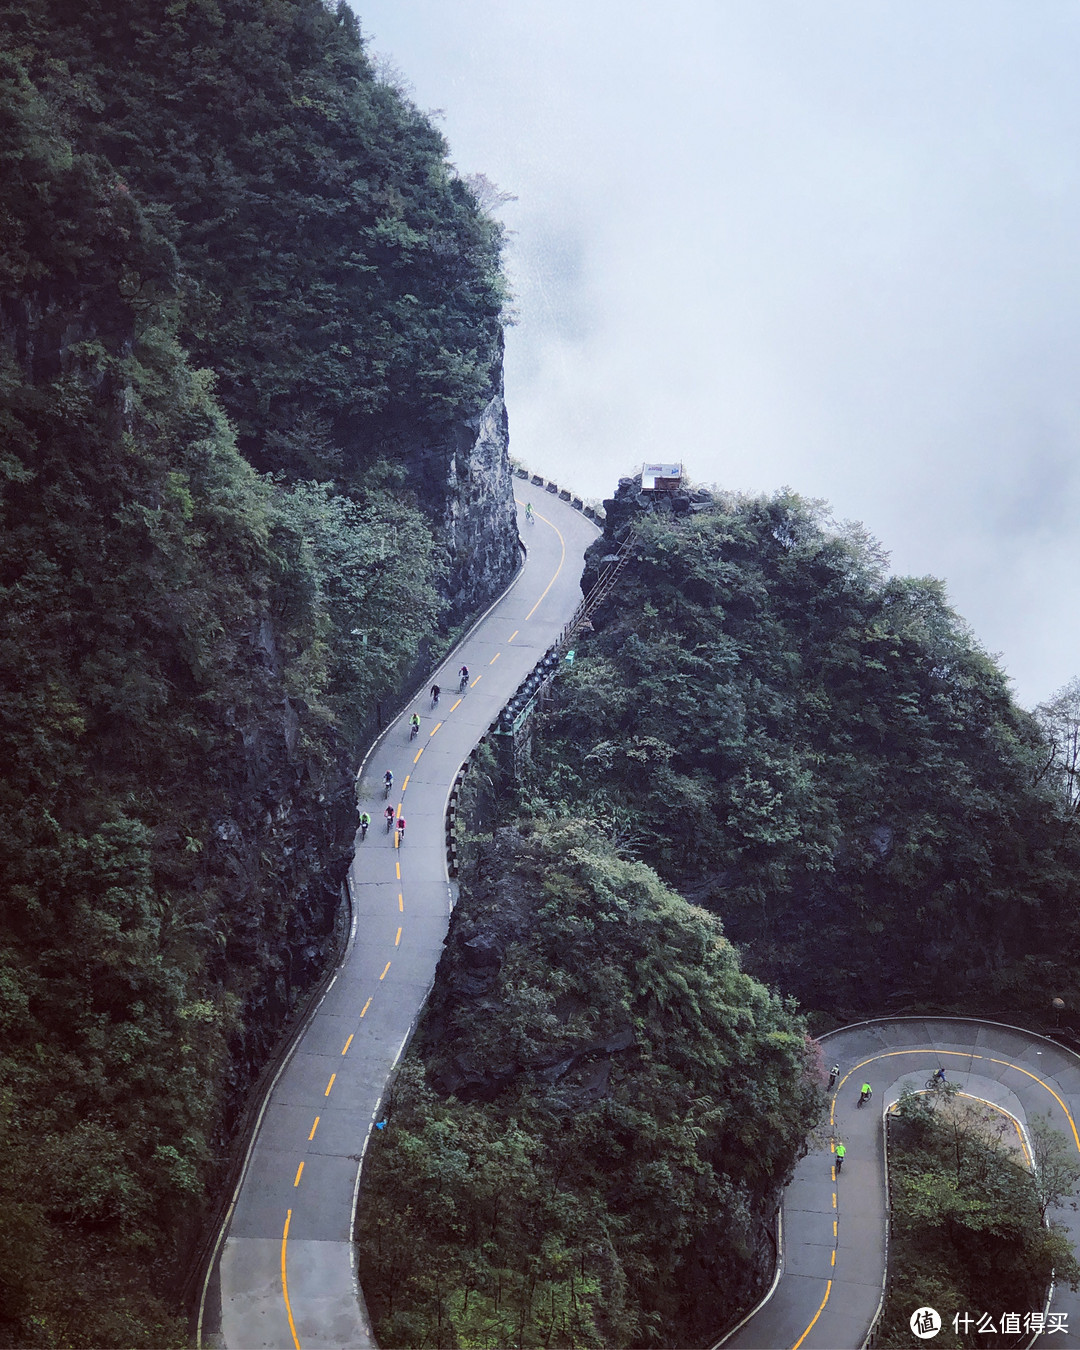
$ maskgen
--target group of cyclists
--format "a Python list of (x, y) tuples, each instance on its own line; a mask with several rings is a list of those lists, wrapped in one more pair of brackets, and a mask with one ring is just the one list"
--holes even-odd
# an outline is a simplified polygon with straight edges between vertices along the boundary
[[(948, 1087), (945, 1068), (939, 1067), (925, 1085), (928, 1091), (940, 1091)], [(836, 1141), (834, 1148), (835, 1153), (834, 1164), (836, 1177), (840, 1175), (846, 1153), (846, 1147), (842, 1141)], [(872, 1098), (873, 1092), (872, 1084), (865, 1081), (861, 1085), (857, 1105), (859, 1109)], [(829, 1072), (828, 1089), (831, 1093), (840, 1075), (840, 1064), (835, 1062)]]
[[(406, 821), (403, 815), (398, 815), (392, 805), (387, 805), (383, 813), (386, 824), (386, 833), (396, 828), (396, 842), (398, 846), (403, 842), (406, 826)], [(359, 818), (359, 828), (361, 840), (365, 839), (371, 824), (371, 815), (365, 810), (361, 810)], [(421, 721), (420, 714), (414, 710), (409, 719), (409, 740), (415, 739), (419, 732)], [(463, 664), (458, 671), (458, 692), (463, 693), (468, 686), (470, 673), (467, 665)], [(392, 770), (387, 769), (384, 775), (384, 799), (388, 799), (393, 789), (394, 779)], [(431, 703), (432, 709), (438, 705), (441, 693), (441, 686), (437, 682), (431, 686)]]
[[(464, 693), (468, 685), (470, 672), (467, 665), (462, 665), (458, 672), (459, 681), (458, 688), (458, 693)], [(438, 683), (433, 683), (430, 692), (430, 697), (432, 710), (438, 706), (442, 690)], [(410, 738), (419, 730), (420, 719), (418, 714), (414, 713), (411, 719), (411, 723), (414, 728)]]

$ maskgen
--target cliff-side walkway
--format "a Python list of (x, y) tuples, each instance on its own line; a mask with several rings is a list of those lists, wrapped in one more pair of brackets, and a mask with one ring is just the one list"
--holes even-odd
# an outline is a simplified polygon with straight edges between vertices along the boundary
[[(364, 765), (359, 794), (374, 823), (357, 851), (349, 876), (354, 918), (348, 949), (335, 978), (270, 1089), (230, 1214), (205, 1323), (212, 1328), (220, 1306), (220, 1332), (203, 1337), (233, 1350), (313, 1350), (374, 1345), (357, 1282), (351, 1229), (360, 1168), (368, 1137), (379, 1119), (382, 1094), (430, 990), (448, 926), (452, 895), (447, 873), (444, 823), (448, 796), (459, 768), (514, 690), (561, 632), (579, 601), (582, 554), (599, 532), (588, 519), (550, 493), (531, 491), (537, 520), (527, 524), (519, 503), (519, 524), (528, 552), (518, 579), (447, 659), (435, 677), (444, 692), (435, 710), (426, 694), (414, 702), (375, 744)], [(393, 804), (408, 822), (401, 847), (383, 825), (383, 774), (388, 767), (394, 774)], [(419, 737), (409, 739), (409, 717), (415, 709), (423, 717)], [(459, 696), (457, 670), (469, 666), (469, 688)]]

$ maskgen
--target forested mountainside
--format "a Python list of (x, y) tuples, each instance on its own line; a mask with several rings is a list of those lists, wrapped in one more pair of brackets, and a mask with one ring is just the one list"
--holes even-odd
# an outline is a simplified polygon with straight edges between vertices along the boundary
[[(1076, 1009), (1080, 848), (1072, 780), (1036, 718), (1015, 706), (1002, 673), (948, 606), (940, 582), (888, 576), (882, 551), (859, 526), (834, 527), (822, 506), (785, 491), (766, 498), (697, 490), (678, 499), (679, 510), (644, 510), (639, 480), (623, 480), (586, 565), (585, 590), (626, 544), (630, 556), (532, 723), (531, 754), (517, 779), (491, 754), (472, 778), (474, 838), (431, 1004), (389, 1103), (387, 1129), (373, 1140), (360, 1199), (361, 1276), (382, 1345), (709, 1345), (773, 1264), (768, 1240), (780, 1190), (819, 1108), (824, 1066), (806, 1046), (796, 998), (815, 1029), (871, 1014), (933, 1010), (1019, 1019), (1045, 1029), (1053, 996)], [(1068, 698), (1048, 706), (1051, 721), (1069, 718)]]
[(823, 1103), (821, 1057), (791, 1005), (740, 970), (738, 958), (715, 917), (677, 897), (646, 865), (619, 857), (609, 838), (584, 821), (525, 822), (496, 832), (466, 873), (429, 1009), (387, 1106), (387, 1127), (372, 1142), (365, 1167), (357, 1229), (362, 1286), (381, 1346), (707, 1346), (772, 1266), (775, 1203)]
[[(458, 613), (479, 603), (516, 562), (501, 390), (503, 278), (500, 266), (501, 230), (446, 161), (446, 144), (427, 118), (372, 73), (351, 9), (310, 0), (101, 0), (76, 7), (59, 0), (0, 0), (0, 38), (48, 102), (50, 118), (76, 149), (109, 164), (115, 191), (131, 193), (179, 262), (178, 335), (194, 366), (214, 370), (216, 397), (233, 423), (241, 452), (260, 470), (356, 486), (383, 456), (404, 467), (449, 551), (448, 593)], [(479, 436), (483, 473), (471, 472)], [(149, 274), (135, 305), (158, 280)]]
[(750, 970), (829, 1018), (925, 1008), (1044, 1015), (1054, 995), (1076, 1004), (1080, 838), (1073, 804), (1046, 772), (1052, 754), (1037, 719), (1014, 704), (1004, 675), (948, 605), (939, 581), (888, 576), (882, 551), (859, 527), (830, 527), (823, 508), (786, 491), (766, 498), (723, 495), (683, 516), (634, 514), (631, 486), (609, 504), (607, 535), (593, 549), (587, 579), (632, 527), (637, 532), (617, 596), (597, 613), (536, 747), (537, 810), (596, 818), (630, 854), (654, 865), (667, 883), (722, 918), (727, 935), (742, 947)]
[(501, 399), (499, 233), (446, 161), (443, 140), (416, 110), (372, 74), (350, 15), (307, 0), (0, 5), (0, 1193), (0, 1346), (180, 1344), (178, 1289), (241, 1102), (299, 996), (322, 970), (356, 822), (351, 785), (359, 739), (435, 633), (504, 582), (516, 557)]

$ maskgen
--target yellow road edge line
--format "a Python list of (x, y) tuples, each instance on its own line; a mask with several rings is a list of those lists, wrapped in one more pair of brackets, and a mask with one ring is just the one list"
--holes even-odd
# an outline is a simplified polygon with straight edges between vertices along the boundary
[(402, 927), (398, 926), (395, 942), (395, 946), (398, 946), (400, 943), (402, 932)]
[(328, 1085), (324, 1093), (324, 1097), (328, 1097), (335, 1081), (336, 1077), (336, 1073), (333, 1073), (330, 1078)]
[(369, 997), (364, 1006), (360, 1014), (361, 1018), (365, 1015), (372, 1001), (372, 997)]
[(314, 1120), (313, 1126), (309, 1135), (309, 1142), (313, 1140), (317, 1128), (321, 1118), (321, 1116), (317, 1115)]
[(542, 520), (554, 530), (561, 544), (561, 556), (559, 564), (549, 583), (532, 608), (526, 616), (525, 621), (528, 621), (553, 586), (561, 571), (565, 561), (566, 551), (565, 541), (561, 533), (555, 525), (544, 517), (537, 515)]
[(297, 1334), (287, 1288), (287, 1267), (286, 1263), (287, 1243), (292, 1211), (288, 1209), (283, 1234), (281, 1250), (281, 1274), (283, 1295), (295, 1350), (302, 1350)]
[(799, 1350), (811, 1330), (820, 1316), (828, 1301), (831, 1291), (832, 1279), (830, 1278), (827, 1283), (825, 1294), (821, 1304), (814, 1317), (802, 1335), (792, 1348), (792, 1350)]
[(390, 967), (391, 963), (392, 962), (388, 961), (380, 977), (380, 981), (384, 979)]
[(341, 1055), (344, 1056), (347, 1052), (354, 1038), (354, 1034), (350, 1034), (341, 1052)]
[(293, 1184), (294, 1188), (298, 1187), (304, 1167), (304, 1160), (301, 1160), (299, 1164)]

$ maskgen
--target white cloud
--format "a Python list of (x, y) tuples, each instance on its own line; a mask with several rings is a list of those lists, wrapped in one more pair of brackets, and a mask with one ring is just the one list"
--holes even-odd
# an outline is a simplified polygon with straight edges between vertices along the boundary
[(1031, 705), (1080, 671), (1078, 643), (1070, 621), (1076, 606), (1080, 339), (1079, 7), (1047, 0), (1032, 8), (1003, 0), (844, 0), (690, 0), (662, 5), (612, 0), (376, 0), (360, 9), (361, 25), (413, 83), (420, 106), (441, 106), (454, 160), (464, 172), (482, 171), (520, 199), (506, 208), (519, 326), (509, 333), (507, 387), (514, 449), (537, 467), (599, 497), (646, 457), (678, 452), (696, 479), (765, 491), (784, 484), (831, 501), (837, 516), (862, 519), (890, 551), (897, 570), (944, 576), (954, 604), (1014, 676), (1021, 700)]

